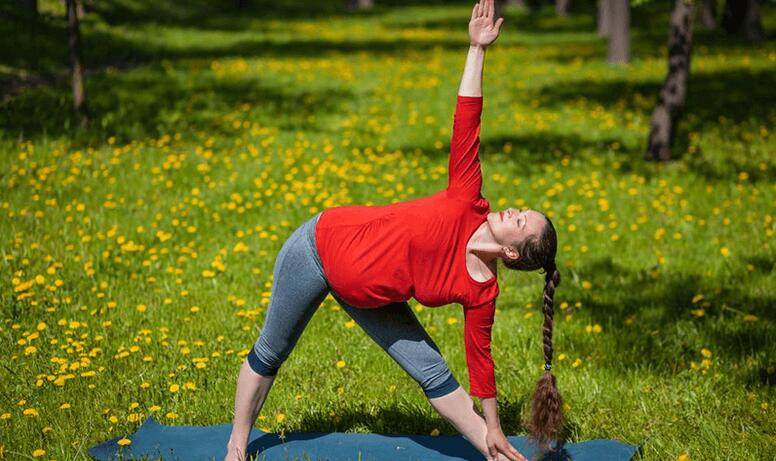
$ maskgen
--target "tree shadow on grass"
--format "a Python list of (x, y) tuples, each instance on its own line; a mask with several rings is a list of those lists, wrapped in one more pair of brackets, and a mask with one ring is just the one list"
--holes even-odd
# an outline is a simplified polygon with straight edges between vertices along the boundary
[[(772, 72), (735, 69), (710, 73), (691, 73), (688, 88), (687, 104), (679, 122), (674, 145), (674, 159), (680, 159), (689, 146), (690, 132), (703, 132), (716, 125), (723, 129), (733, 125), (749, 122), (768, 127), (776, 118), (776, 94), (772, 90), (776, 85), (776, 75)], [(662, 82), (616, 80), (603, 82), (580, 80), (541, 88), (538, 93), (541, 104), (552, 107), (562, 107), (575, 100), (584, 99), (609, 108), (614, 108), (623, 104), (627, 107), (640, 109), (642, 117), (648, 120), (654, 103), (645, 108), (643, 100), (656, 101)], [(723, 166), (705, 162), (700, 156), (689, 160), (693, 170), (711, 179), (730, 180), (741, 171), (750, 170), (750, 179), (755, 180), (769, 180), (776, 172), (776, 162), (770, 162), (766, 169), (753, 169), (745, 164), (749, 159), (730, 157)], [(734, 130), (731, 136), (741, 136), (740, 130)]]
[[(657, 374), (673, 377), (678, 370), (688, 369), (691, 360), (700, 363), (699, 344), (713, 351), (715, 357), (723, 357), (733, 363), (744, 363), (747, 358), (763, 354), (774, 358), (776, 334), (774, 330), (776, 298), (770, 295), (753, 295), (747, 283), (751, 284), (746, 274), (729, 276), (722, 280), (711, 279), (700, 274), (666, 274), (653, 278), (650, 274), (656, 267), (635, 271), (613, 262), (611, 258), (603, 258), (579, 269), (577, 273), (592, 281), (595, 287), (592, 291), (581, 291), (581, 301), (594, 322), (604, 325), (606, 335), (605, 340), (612, 341), (611, 349), (617, 351), (616, 362), (610, 365), (620, 368), (647, 368)], [(757, 322), (746, 322), (742, 317), (753, 311), (761, 320)], [(700, 308), (704, 311), (701, 317), (694, 316), (691, 311)], [(706, 294), (702, 301), (695, 297), (699, 294)], [(634, 321), (629, 326), (626, 321), (629, 317)]]
[[(88, 80), (87, 89), (91, 126), (87, 132), (81, 132), (84, 141), (102, 140), (107, 136), (114, 136), (122, 142), (174, 132), (207, 130), (215, 134), (227, 132), (234, 121), (257, 120), (287, 129), (317, 129), (310, 121), (310, 116), (337, 113), (352, 94), (341, 89), (323, 88), (315, 91), (301, 90), (286, 86), (268, 84), (260, 79), (249, 75), (245, 78), (220, 78), (207, 71), (192, 72), (184, 76), (166, 72), (162, 67), (152, 67), (125, 73), (108, 73), (94, 76)], [(64, 85), (33, 88), (4, 103), (0, 116), (1, 133), (10, 138), (20, 136), (29, 138), (42, 135), (57, 136), (70, 133), (71, 116), (69, 88)]]

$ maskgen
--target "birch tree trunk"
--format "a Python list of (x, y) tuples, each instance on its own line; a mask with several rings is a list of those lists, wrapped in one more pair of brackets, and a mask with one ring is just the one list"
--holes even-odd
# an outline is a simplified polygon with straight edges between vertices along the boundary
[(609, 19), (608, 63), (628, 63), (630, 58), (630, 36), (629, 32), (630, 26), (630, 5), (629, 0), (609, 0), (611, 9)]
[(668, 41), (668, 72), (662, 88), (659, 94), (658, 102), (651, 116), (651, 127), (645, 159), (656, 161), (669, 161), (672, 156), (672, 145), (679, 117), (685, 104), (688, 84), (691, 51), (693, 16), (693, 2), (689, 0), (676, 0), (671, 17)]
[(68, 29), (68, 42), (73, 99), (73, 109), (79, 125), (84, 127), (87, 123), (86, 96), (84, 81), (84, 69), (81, 49), (79, 25), (78, 13), (79, 7), (79, 0), (66, 0), (67, 9)]

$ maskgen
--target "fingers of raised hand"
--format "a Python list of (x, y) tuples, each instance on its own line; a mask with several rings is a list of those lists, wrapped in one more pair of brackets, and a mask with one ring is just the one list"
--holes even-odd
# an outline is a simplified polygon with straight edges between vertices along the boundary
[(476, 3), (473, 8), (471, 18), (474, 19), (478, 18), (479, 17), (480, 5), (479, 3)]
[(496, 33), (499, 33), (500, 31), (501, 25), (503, 24), (504, 20), (504, 18), (502, 17), (497, 20), (494, 26)]

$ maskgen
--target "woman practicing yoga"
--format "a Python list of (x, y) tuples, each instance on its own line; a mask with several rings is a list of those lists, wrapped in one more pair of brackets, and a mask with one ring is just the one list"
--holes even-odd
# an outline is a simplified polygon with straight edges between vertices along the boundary
[[(447, 188), (430, 196), (384, 206), (344, 206), (325, 209), (297, 228), (284, 244), (275, 261), (271, 298), (261, 334), (241, 367), (236, 389), (234, 421), (226, 461), (244, 459), (249, 435), (279, 369), (324, 298), (330, 293), (343, 308), (421, 387), (433, 407), (488, 459), (525, 460), (510, 444), (501, 429), (497, 407), (494, 368), (490, 346), (496, 299), (499, 293), (496, 271), (499, 258), (510, 270), (545, 270), (543, 341), (546, 371), (537, 383), (529, 429), (532, 437), (544, 445), (557, 435), (561, 421), (561, 402), (550, 367), (552, 357), (553, 293), (561, 278), (555, 266), (556, 232), (551, 222), (539, 211), (511, 209), (491, 213), (489, 202), (481, 195), (482, 177), (478, 158), (483, 66), (486, 47), (496, 40), (504, 19), (494, 20), (494, 0), (486, 0), (474, 6), (469, 26), (470, 45), (458, 94), (453, 126)], [(411, 297), (431, 308), (459, 302), (463, 307), (466, 361), (469, 373), (470, 394), (455, 380), (437, 347), (417, 319), (407, 302)], [(481, 398), (482, 415), (477, 411), (469, 394)]]

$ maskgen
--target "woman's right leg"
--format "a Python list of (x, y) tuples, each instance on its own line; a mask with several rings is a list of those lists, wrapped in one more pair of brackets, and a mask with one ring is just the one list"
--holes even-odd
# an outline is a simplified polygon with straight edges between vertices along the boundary
[(314, 245), (314, 232), (317, 215), (300, 226), (286, 241), (277, 256), (273, 270), (273, 286), (269, 305), (260, 336), (242, 364), (236, 388), (234, 424), (228, 445), (230, 453), (245, 451), (250, 433), (278, 371), (293, 349), (307, 324), (329, 292), (329, 287), (324, 275)]
[[(410, 307), (406, 302), (396, 303), (373, 309), (360, 309), (349, 305), (332, 292), (333, 296), (343, 308), (369, 336), (393, 358), (396, 363), (418, 383), (434, 409), (457, 429), (485, 458), (489, 459), (486, 440), (487, 428), (485, 420), (476, 410), (472, 399), (452, 375), (438, 347), (422, 326)], [(506, 461), (505, 456), (496, 459)]]

